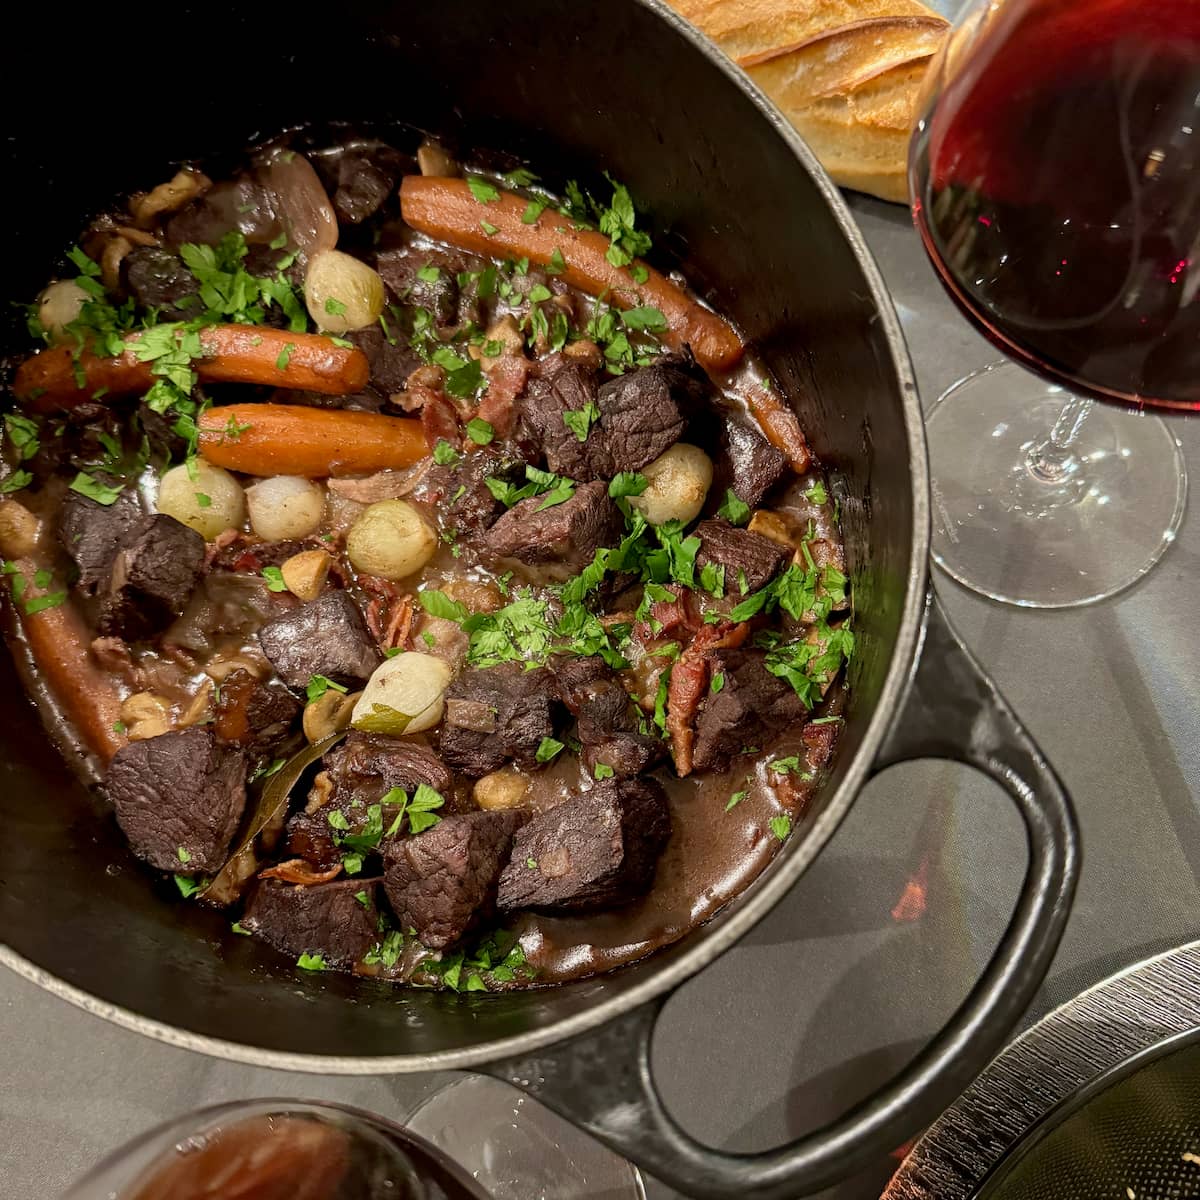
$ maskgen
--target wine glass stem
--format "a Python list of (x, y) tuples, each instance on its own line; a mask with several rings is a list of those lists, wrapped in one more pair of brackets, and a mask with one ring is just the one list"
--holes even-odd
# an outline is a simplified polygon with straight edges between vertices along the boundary
[(1065, 404), (1046, 438), (1030, 447), (1026, 461), (1027, 468), (1033, 476), (1048, 483), (1057, 483), (1075, 472), (1079, 465), (1073, 446), (1085, 421), (1092, 410), (1095, 402), (1089, 398), (1072, 396)]

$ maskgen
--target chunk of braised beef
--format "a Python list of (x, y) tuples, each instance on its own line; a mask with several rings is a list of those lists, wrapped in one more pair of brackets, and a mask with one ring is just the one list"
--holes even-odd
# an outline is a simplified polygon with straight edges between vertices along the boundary
[(359, 224), (378, 212), (394, 189), (405, 164), (403, 155), (382, 143), (351, 148), (340, 156), (337, 169), (337, 185), (332, 197), (333, 206), (339, 221), (349, 224)]
[[(805, 722), (809, 710), (789, 684), (767, 671), (765, 651), (743, 648), (714, 651), (709, 658), (710, 674), (709, 691), (700, 702), (695, 721), (693, 763), (696, 770), (718, 769), (726, 766), (730, 758), (764, 742), (769, 737), (792, 725)], [(719, 677), (720, 687), (712, 690)]]
[(714, 456), (714, 479), (710, 495), (720, 504), (729, 489), (750, 508), (758, 507), (765, 497), (787, 472), (787, 459), (784, 453), (771, 444), (759, 430), (736, 417), (726, 417)]
[(711, 564), (724, 569), (724, 585), (726, 594), (734, 596), (750, 594), (763, 588), (783, 570), (793, 556), (789, 548), (767, 537), (733, 525), (724, 519), (716, 518), (703, 521), (695, 527), (694, 532), (702, 540), (695, 559), (699, 568)]
[(564, 361), (553, 373), (534, 379), (520, 402), (516, 438), (519, 443), (536, 446), (550, 471), (581, 482), (612, 477), (612, 458), (600, 428), (594, 424), (585, 429), (586, 436), (582, 441), (564, 418), (574, 411), (583, 421), (589, 405), (596, 406), (598, 388), (595, 373), (586, 367)]
[(345, 686), (364, 684), (381, 661), (380, 653), (354, 600), (343, 590), (329, 590), (314, 600), (301, 605), (264, 624), (258, 632), (259, 645), (284, 683), (296, 690), (304, 689), (313, 675), (320, 675)]
[(255, 540), (240, 533), (234, 540), (213, 549), (208, 565), (211, 570), (260, 573), (264, 567), (279, 567), (296, 554), (312, 548), (311, 544), (296, 540), (276, 541), (272, 542)]
[(325, 757), (325, 765), (334, 786), (334, 798), (337, 803), (358, 799), (367, 805), (377, 802), (391, 788), (397, 787), (411, 795), (422, 782), (449, 799), (453, 784), (453, 775), (431, 747), (414, 739), (353, 731)]
[(451, 467), (433, 467), (426, 478), (425, 489), (431, 497), (436, 493), (438, 500), (436, 510), (440, 528), (468, 536), (486, 531), (506, 512), (505, 507), (488, 488), (488, 478), (518, 487), (525, 482), (525, 462), (509, 453), (480, 450), (466, 455), (459, 463)]
[(177, 254), (157, 246), (135, 246), (125, 257), (122, 264), (127, 285), (139, 308), (157, 310), (161, 319), (175, 321), (199, 316), (204, 307), (199, 298), (199, 282)]
[(424, 309), (432, 315), (435, 324), (444, 327), (458, 322), (459, 290), (457, 282), (458, 264), (453, 260), (410, 245), (382, 251), (376, 256), (375, 267), (392, 296), (403, 305)]
[(166, 514), (154, 514), (127, 534), (114, 558), (107, 592), (104, 597), (98, 625), (99, 632), (105, 636), (117, 636), (129, 641), (147, 638), (164, 630), (185, 608), (203, 572), (206, 545), (200, 534)]
[(254, 889), (241, 920), (243, 927), (258, 935), (279, 951), (293, 957), (305, 954), (319, 955), (328, 965), (345, 967), (359, 962), (379, 939), (376, 899), (377, 880), (356, 878), (306, 886), (297, 886), (274, 879), (261, 880)]
[(390, 326), (386, 333), (378, 323), (364, 329), (352, 331), (344, 335), (362, 351), (369, 362), (369, 388), (384, 400), (404, 392), (407, 378), (423, 361), (411, 347), (406, 337)]
[(577, 735), (582, 746), (581, 757), (586, 773), (594, 777), (597, 767), (608, 768), (618, 777), (633, 777), (648, 771), (666, 756), (666, 743), (642, 728), (640, 712), (620, 681), (616, 672), (596, 656), (569, 659), (564, 656), (554, 662), (555, 680), (564, 703), (577, 720)]
[(422, 783), (440, 793), (449, 806), (453, 804), (453, 775), (424, 742), (354, 731), (325, 757), (327, 792), (324, 803), (310, 806), (289, 818), (286, 828), (286, 853), (323, 868), (332, 867), (343, 859), (338, 837), (360, 835), (368, 825), (370, 806), (381, 803), (381, 825), (386, 830), (401, 810), (399, 803), (382, 803), (386, 795), (395, 787), (411, 797)]
[(256, 750), (266, 749), (286, 739), (293, 731), (302, 709), (300, 701), (284, 686), (275, 680), (259, 681), (248, 671), (239, 669), (230, 673), (222, 682), (215, 710), (214, 729), (220, 740)]
[(598, 393), (600, 435), (603, 439), (611, 465), (606, 475), (639, 470), (658, 457), (679, 440), (691, 415), (703, 405), (711, 389), (706, 378), (689, 356), (669, 356), (654, 364), (630, 371), (602, 385)]
[(239, 751), (219, 744), (211, 729), (195, 727), (125, 744), (109, 763), (104, 787), (119, 824), (136, 855), (159, 870), (187, 874), (210, 874), (221, 868), (246, 805), (245, 760)]
[(78, 586), (86, 595), (95, 595), (106, 588), (111, 580), (113, 562), (125, 538), (146, 520), (133, 489), (125, 489), (113, 504), (105, 506), (74, 491), (68, 491), (60, 508), (58, 536), (62, 546), (75, 563), (79, 572)]
[[(446, 693), (447, 709), (440, 733), (440, 751), (449, 766), (476, 779), (510, 762), (533, 767), (542, 738), (551, 737), (555, 729), (556, 692), (553, 677), (545, 667), (526, 671), (520, 663), (505, 663), (493, 667), (467, 669), (450, 686)], [(485, 729), (477, 714), (490, 711), (493, 728)]]
[(499, 879), (498, 906), (504, 912), (527, 908), (569, 912), (614, 907), (636, 899), (650, 889), (657, 860), (670, 835), (670, 818), (665, 791), (652, 779), (610, 779), (532, 819), (516, 833), (510, 860)]
[(493, 524), (483, 538), (483, 547), (494, 559), (514, 559), (529, 565), (559, 563), (572, 573), (591, 562), (597, 549), (618, 542), (625, 525), (620, 511), (609, 496), (607, 482), (598, 480), (579, 486), (565, 502), (544, 509), (545, 496), (536, 496), (519, 502)]
[(526, 815), (517, 811), (479, 811), (447, 817), (421, 834), (389, 840), (384, 853), (384, 890), (403, 930), (415, 929), (419, 941), (429, 948), (440, 949), (457, 941), (473, 927), (493, 914), (499, 877), (509, 855), (514, 833)]

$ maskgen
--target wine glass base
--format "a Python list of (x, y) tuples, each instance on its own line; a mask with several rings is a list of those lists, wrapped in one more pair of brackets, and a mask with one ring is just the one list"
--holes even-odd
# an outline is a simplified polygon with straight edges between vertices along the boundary
[(646, 1200), (641, 1177), (636, 1167), (517, 1088), (485, 1075), (469, 1075), (453, 1082), (424, 1101), (407, 1117), (406, 1126), (446, 1152), (496, 1200)]
[(1160, 418), (1096, 405), (1086, 417), (1072, 446), (1074, 460), (1060, 478), (1046, 479), (1030, 468), (1030, 450), (1046, 438), (1071, 394), (1009, 362), (984, 368), (953, 385), (926, 414), (933, 502), (932, 554), (939, 567), (965, 587), (1001, 602), (1031, 608), (1067, 608), (1093, 603), (1122, 591), (1147, 573), (1174, 541), (1186, 505), (1186, 467), (1177, 438)]

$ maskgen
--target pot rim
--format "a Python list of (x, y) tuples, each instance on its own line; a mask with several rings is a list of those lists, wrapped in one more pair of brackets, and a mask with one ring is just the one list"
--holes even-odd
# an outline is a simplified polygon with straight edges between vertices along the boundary
[(929, 575), (930, 505), (928, 465), (922, 413), (912, 364), (892, 300), (876, 263), (841, 194), (802, 137), (757, 85), (708, 39), (661, 0), (633, 0), (657, 16), (744, 94), (809, 174), (864, 273), (890, 352), (900, 389), (912, 489), (912, 553), (891, 663), (859, 748), (831, 800), (802, 840), (762, 877), (755, 888), (721, 924), (644, 980), (560, 1021), (510, 1037), (457, 1049), (414, 1054), (367, 1056), (307, 1054), (267, 1049), (178, 1029), (92, 995), (30, 962), (6, 945), (0, 945), (0, 963), (55, 996), (123, 1028), (173, 1046), (256, 1067), (335, 1075), (375, 1075), (470, 1069), (498, 1059), (526, 1056), (545, 1047), (569, 1040), (649, 1001), (672, 992), (735, 944), (783, 898), (832, 837), (866, 781), (907, 690), (921, 638)]

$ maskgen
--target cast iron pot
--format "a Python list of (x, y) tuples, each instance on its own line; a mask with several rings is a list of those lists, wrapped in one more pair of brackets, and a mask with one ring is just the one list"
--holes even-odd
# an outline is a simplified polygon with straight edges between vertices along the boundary
[[(384, 1073), (472, 1067), (513, 1081), (681, 1191), (698, 1196), (791, 1196), (823, 1187), (911, 1134), (955, 1096), (999, 1047), (1042, 980), (1065, 923), (1080, 859), (1070, 802), (1050, 765), (948, 625), (929, 586), (928, 483), (921, 415), (905, 347), (882, 281), (836, 190), (778, 112), (710, 46), (655, 0), (565, 4), (552, 0), (418, 4), (345, 3), (308, 9), (212, 2), (159, 8), (153, 21), (99, 19), (62, 22), (53, 30), (53, 65), (41, 53), (4, 71), (7, 173), (5, 295), (31, 296), (85, 217), (117, 193), (158, 181), (172, 160), (224, 154), (293, 124), (337, 121), (404, 122), (473, 145), (517, 152), (553, 181), (607, 170), (630, 184), (691, 280), (740, 325), (781, 381), (832, 474), (844, 519), (858, 638), (846, 726), (835, 765), (811, 812), (769, 870), (731, 906), (676, 947), (617, 973), (558, 988), (495, 997), (402, 991), (340, 975), (305, 976), (262, 946), (230, 934), (227, 918), (155, 891), (105, 811), (55, 755), (6, 662), (1, 688), (0, 915), (3, 960), (30, 980), (120, 1024), (186, 1047), (253, 1064), (336, 1073)], [(652, 1027), (668, 995), (758, 923), (820, 853), (871, 774), (899, 760), (935, 755), (984, 769), (1010, 793), (1028, 828), (1029, 868), (1009, 929), (975, 989), (938, 1037), (890, 1084), (834, 1124), (770, 1153), (735, 1157), (695, 1143), (668, 1116), (655, 1090), (647, 1057)], [(83, 106), (56, 132), (32, 115), (48, 69)], [(90, 113), (87, 79), (109, 98)]]

